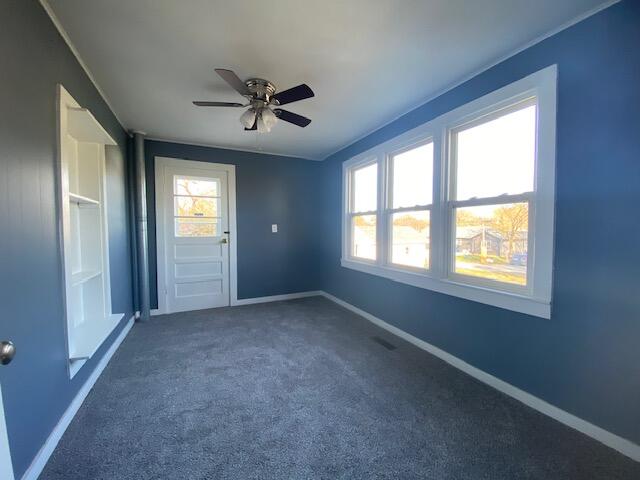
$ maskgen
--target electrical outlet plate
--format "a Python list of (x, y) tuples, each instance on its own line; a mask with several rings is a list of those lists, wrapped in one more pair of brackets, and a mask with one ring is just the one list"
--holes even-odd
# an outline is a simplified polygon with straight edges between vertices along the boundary
[(278, 231), (278, 225), (276, 224), (272, 224), (271, 229), (272, 233), (277, 233)]

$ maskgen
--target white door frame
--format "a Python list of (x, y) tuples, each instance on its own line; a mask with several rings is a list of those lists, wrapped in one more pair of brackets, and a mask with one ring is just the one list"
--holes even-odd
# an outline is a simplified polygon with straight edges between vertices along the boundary
[(166, 294), (163, 293), (166, 280), (165, 264), (165, 212), (164, 171), (165, 167), (178, 168), (183, 167), (204, 170), (218, 171), (222, 170), (227, 172), (228, 178), (229, 239), (229, 304), (233, 306), (238, 304), (237, 295), (237, 244), (238, 238), (236, 220), (236, 188), (235, 165), (186, 160), (175, 158), (156, 156), (154, 160), (155, 170), (155, 198), (156, 242), (157, 286), (158, 308), (151, 311), (152, 315), (157, 315), (167, 313), (167, 307)]
[(1, 386), (0, 387), (0, 478), (4, 480), (14, 480), (14, 475), (11, 458), (8, 441), (2, 395)]

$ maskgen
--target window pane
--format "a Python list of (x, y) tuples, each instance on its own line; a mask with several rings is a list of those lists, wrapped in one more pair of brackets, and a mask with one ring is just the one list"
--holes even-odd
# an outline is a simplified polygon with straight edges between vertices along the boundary
[(457, 177), (456, 183), (457, 189), (456, 199), (463, 200), (475, 197), (491, 197), (503, 194), (515, 194), (533, 191), (536, 147), (536, 105), (528, 105), (518, 110), (478, 125), (454, 132), (453, 137), (456, 147)]
[(352, 256), (355, 257), (373, 260), (376, 260), (376, 228), (377, 220), (376, 215), (361, 215), (352, 217)]
[(429, 268), (430, 228), (430, 211), (414, 211), (412, 212), (393, 213), (392, 218), (392, 263), (426, 269)]
[(455, 210), (456, 240), (455, 273), (473, 276), (519, 285), (526, 285), (527, 267), (528, 203), (523, 203), (460, 208)]
[(393, 208), (411, 207), (421, 205), (430, 205), (432, 201), (433, 171), (433, 143), (429, 143), (397, 155), (393, 156), (393, 189), (392, 193), (393, 201)]
[(175, 179), (174, 194), (181, 195), (212, 196), (219, 196), (218, 180), (198, 180), (176, 176)]
[(353, 212), (360, 212), (375, 211), (377, 208), (377, 163), (358, 169), (353, 172)]
[(208, 217), (215, 217), (219, 216), (219, 198), (207, 198), (183, 196), (174, 196), (174, 216), (181, 216)]
[(180, 237), (209, 237), (220, 236), (220, 228), (219, 221), (215, 219), (185, 218), (175, 218), (175, 236)]

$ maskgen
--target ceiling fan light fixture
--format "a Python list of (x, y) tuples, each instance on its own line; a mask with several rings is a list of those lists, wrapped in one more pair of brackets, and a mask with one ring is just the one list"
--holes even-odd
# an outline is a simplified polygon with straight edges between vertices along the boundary
[(270, 127), (267, 122), (263, 119), (262, 113), (258, 115), (257, 124), (257, 129), (259, 133), (269, 133), (271, 129), (271, 125)]
[(254, 108), (249, 108), (241, 115), (240, 120), (241, 123), (245, 128), (250, 129), (252, 128), (256, 120), (256, 112)]
[(278, 119), (276, 115), (270, 108), (266, 107), (261, 110), (261, 116), (262, 120), (269, 129), (270, 129), (276, 124)]

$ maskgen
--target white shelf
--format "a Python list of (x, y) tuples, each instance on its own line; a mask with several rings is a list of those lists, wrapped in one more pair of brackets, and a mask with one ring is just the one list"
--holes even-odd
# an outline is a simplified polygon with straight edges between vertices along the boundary
[(75, 203), (79, 205), (93, 205), (97, 206), (101, 203), (97, 200), (87, 197), (73, 193), (69, 192), (69, 201)]
[(92, 357), (106, 339), (124, 316), (120, 314), (112, 314), (105, 318), (91, 318), (83, 324), (75, 328), (73, 332), (73, 347), (68, 358), (71, 362), (75, 362), (87, 360)]
[(96, 143), (104, 145), (116, 145), (116, 143), (112, 138), (97, 121), (88, 109), (84, 108), (67, 107), (67, 131), (72, 137), (81, 142)]
[(82, 271), (75, 273), (71, 275), (71, 284), (74, 286), (84, 283), (89, 280), (98, 276), (103, 272), (99, 271)]

